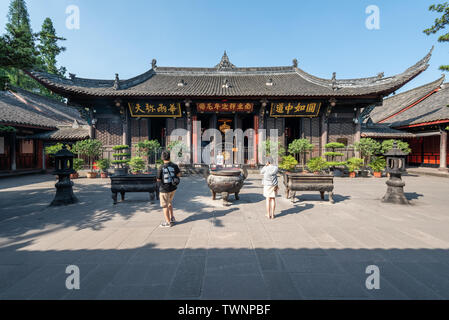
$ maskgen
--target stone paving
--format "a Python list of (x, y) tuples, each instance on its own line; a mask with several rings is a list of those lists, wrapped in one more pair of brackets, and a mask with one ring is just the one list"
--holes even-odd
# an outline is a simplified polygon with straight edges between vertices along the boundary
[[(183, 179), (174, 201), (175, 215), (179, 223), (171, 229), (158, 228), (162, 214), (158, 203), (150, 203), (148, 194), (128, 193), (125, 201), (113, 206), (109, 188), (109, 179), (75, 179), (75, 191), (81, 203), (61, 208), (47, 207), (54, 195), (54, 177), (49, 175), (31, 175), (0, 180), (0, 299), (449, 299), (449, 215), (448, 204), (449, 186), (447, 178), (409, 176), (405, 177), (407, 196), (413, 205), (401, 206), (384, 204), (379, 201), (386, 189), (385, 179), (363, 178), (335, 178), (335, 204), (320, 200), (319, 193), (305, 193), (294, 203), (279, 196), (277, 200), (277, 218), (269, 221), (265, 216), (265, 206), (259, 175), (250, 175), (246, 181), (239, 201), (233, 201), (229, 207), (223, 207), (220, 200), (212, 201), (204, 179), (198, 175)], [(77, 265), (80, 270), (80, 290), (68, 290), (65, 286), (67, 265)], [(365, 285), (368, 265), (377, 265), (380, 271), (380, 289), (368, 290)]]

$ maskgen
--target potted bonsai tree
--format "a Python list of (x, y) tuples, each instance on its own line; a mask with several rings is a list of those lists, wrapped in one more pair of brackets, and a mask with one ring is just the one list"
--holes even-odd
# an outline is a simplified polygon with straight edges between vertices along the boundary
[(294, 156), (290, 155), (286, 155), (288, 156), (283, 156), (282, 161), (279, 165), (279, 168), (284, 171), (288, 172), (293, 171), (298, 163)]
[(349, 175), (351, 178), (355, 178), (356, 176), (356, 171), (361, 169), (360, 168), (363, 166), (364, 162), (364, 159), (354, 157), (347, 160), (346, 165), (348, 169), (349, 173)]
[(341, 152), (337, 152), (336, 149), (340, 149), (345, 148), (345, 144), (337, 142), (330, 142), (325, 145), (325, 149), (331, 151), (327, 151), (323, 154), (328, 162), (328, 166), (330, 170), (334, 173), (334, 176), (342, 176), (344, 167), (345, 167), (345, 162), (337, 161), (336, 160), (337, 157), (342, 157), (345, 155)]
[(305, 166), (304, 166), (306, 154), (313, 149), (314, 145), (310, 143), (308, 139), (296, 139), (291, 142), (288, 147), (288, 152), (294, 155), (299, 155), (300, 159), (300, 166), (303, 172)]
[(309, 170), (315, 174), (318, 174), (328, 167), (328, 162), (322, 158), (320, 157), (313, 157), (315, 158), (311, 158), (307, 163), (307, 166)]
[(131, 158), (128, 164), (130, 168), (132, 173), (135, 174), (141, 173), (145, 168), (145, 163), (143, 159), (141, 157), (137, 156)]
[(364, 170), (363, 171), (362, 175), (368, 174), (368, 171), (365, 169), (367, 165), (371, 160), (371, 157), (379, 153), (381, 149), (381, 144), (375, 140), (370, 138), (363, 138), (359, 140), (361, 141), (355, 143), (354, 146), (355, 150), (360, 152), (360, 155), (363, 161), (362, 165)]
[(136, 147), (137, 155), (141, 157), (146, 157), (147, 167), (148, 165), (149, 168), (150, 164), (155, 164), (156, 160), (155, 158), (157, 154), (161, 147), (159, 141), (155, 139), (153, 140), (148, 140), (140, 141), (136, 144), (134, 146), (135, 149)]
[(116, 152), (111, 155), (115, 158), (114, 159), (111, 163), (115, 165), (114, 173), (117, 175), (126, 175), (128, 171), (128, 165), (129, 159), (131, 155), (128, 150), (129, 150), (129, 146), (127, 145), (117, 145), (112, 147), (112, 149)]
[(74, 158), (73, 161), (73, 168), (76, 172), (72, 174), (70, 174), (70, 178), (73, 179), (77, 179), (79, 176), (78, 170), (79, 171), (81, 170), (84, 163), (84, 160), (80, 158)]
[(373, 173), (374, 177), (381, 178), (382, 176), (382, 171), (385, 169), (386, 165), (386, 161), (383, 157), (379, 156), (380, 157), (377, 157), (367, 165), (373, 170)]
[(108, 171), (107, 171), (110, 167), (111, 162), (110, 160), (106, 158), (101, 158), (97, 163), (98, 168), (102, 171), (100, 172), (101, 178), (107, 178), (108, 176)]
[(90, 171), (86, 173), (88, 178), (96, 178), (97, 174), (93, 168), (93, 161), (97, 158), (102, 154), (102, 145), (101, 141), (94, 139), (87, 139), (85, 140), (79, 141), (74, 144), (72, 148), (72, 151), (77, 154), (86, 156), (88, 159), (89, 167)]

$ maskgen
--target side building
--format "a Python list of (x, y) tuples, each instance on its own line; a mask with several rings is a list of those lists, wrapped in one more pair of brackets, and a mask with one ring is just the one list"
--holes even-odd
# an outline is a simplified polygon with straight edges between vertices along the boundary
[[(277, 129), (279, 142), (286, 146), (296, 138), (307, 138), (315, 147), (309, 157), (323, 154), (324, 145), (329, 142), (341, 142), (348, 146), (359, 140), (361, 136), (360, 110), (370, 105), (381, 105), (384, 98), (400, 88), (426, 69), (432, 52), (402, 73), (387, 77), (381, 73), (373, 77), (354, 79), (338, 79), (335, 73), (328, 79), (318, 78), (298, 68), (298, 61), (294, 59), (292, 65), (275, 67), (235, 67), (225, 52), (218, 64), (213, 68), (159, 67), (156, 60), (152, 61), (151, 69), (131, 79), (121, 80), (117, 73), (114, 80), (82, 79), (71, 73), (69, 79), (32, 70), (27, 73), (50, 90), (67, 98), (68, 104), (86, 110), (86, 119), (91, 126), (90, 136), (100, 140), (106, 148), (106, 153), (111, 153), (112, 146), (120, 144), (135, 145), (138, 141), (157, 139), (164, 147), (170, 143), (169, 136), (176, 129), (185, 129), (189, 134), (186, 141), (192, 164), (202, 164), (201, 149), (208, 143), (201, 140), (201, 133), (210, 128), (220, 129), (224, 132), (228, 129), (254, 129), (256, 142), (260, 129)], [(258, 163), (257, 152), (249, 152), (248, 148), (258, 149), (257, 143), (250, 147), (245, 139), (245, 164)], [(199, 120), (201, 128), (196, 127)]]
[(444, 83), (444, 75), (442, 77), (430, 83), (396, 95), (385, 99), (382, 108), (378, 107), (372, 108), (369, 112), (368, 120), (365, 126), (379, 128), (389, 128), (385, 130), (393, 130), (402, 132), (402, 138), (409, 143), (412, 151), (408, 157), (408, 164), (418, 166), (425, 166), (438, 168), (443, 171), (447, 171), (449, 158), (447, 151), (449, 146), (447, 137), (449, 128), (449, 83)]
[(44, 151), (46, 146), (59, 142), (72, 143), (78, 140), (89, 138), (89, 127), (87, 123), (80, 115), (79, 111), (61, 102), (15, 87), (12, 87), (4, 91), (0, 91), (0, 175), (5, 175), (45, 170), (48, 166), (48, 157)]

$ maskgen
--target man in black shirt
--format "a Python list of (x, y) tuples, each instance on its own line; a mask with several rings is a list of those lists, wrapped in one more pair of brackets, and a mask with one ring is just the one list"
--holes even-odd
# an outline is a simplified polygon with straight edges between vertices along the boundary
[(179, 182), (180, 170), (178, 166), (170, 161), (170, 153), (167, 151), (163, 151), (161, 157), (164, 163), (158, 170), (157, 175), (157, 180), (160, 184), (160, 203), (163, 210), (166, 221), (159, 226), (163, 227), (171, 227), (176, 221), (173, 215), (173, 211), (172, 202)]

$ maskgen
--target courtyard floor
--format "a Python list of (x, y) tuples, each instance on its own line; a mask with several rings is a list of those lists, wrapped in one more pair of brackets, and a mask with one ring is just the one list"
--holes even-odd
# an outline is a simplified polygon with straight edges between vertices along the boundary
[[(147, 193), (128, 193), (125, 201), (113, 206), (110, 191), (109, 179), (75, 179), (75, 193), (81, 202), (65, 207), (48, 207), (54, 196), (55, 177), (48, 175), (31, 175), (0, 180), (0, 299), (354, 299), (449, 299), (449, 180), (445, 178), (412, 175), (404, 177), (406, 194), (412, 204), (408, 206), (389, 205), (379, 202), (386, 190), (385, 178), (335, 178), (335, 204), (320, 200), (319, 193), (305, 193), (293, 204), (281, 196), (277, 197), (276, 220), (266, 219), (260, 176), (251, 174), (246, 181), (239, 200), (226, 207), (218, 200), (212, 201), (203, 176), (184, 177), (174, 199), (175, 215), (179, 224), (167, 229), (158, 227), (163, 218), (158, 202), (150, 203)], [(80, 290), (67, 290), (65, 283), (68, 276), (65, 272), (68, 265), (77, 265), (80, 271)], [(370, 264), (380, 269), (380, 289), (367, 290), (365, 283), (369, 275), (365, 271)]]

